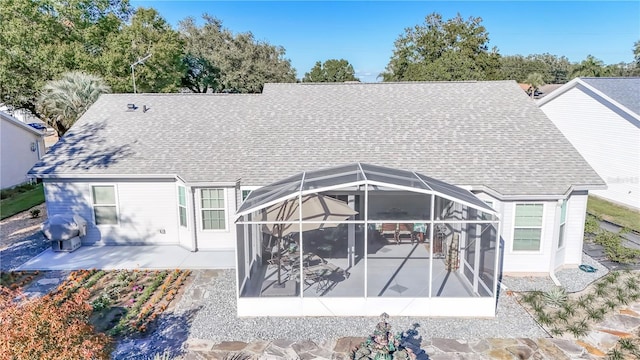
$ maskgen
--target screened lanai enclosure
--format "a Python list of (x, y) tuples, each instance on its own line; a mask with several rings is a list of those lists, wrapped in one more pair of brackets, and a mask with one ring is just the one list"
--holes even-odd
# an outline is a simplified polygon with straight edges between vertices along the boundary
[(298, 174), (251, 192), (237, 212), (237, 254), (238, 316), (288, 316), (299, 315), (320, 316), (379, 315), (383, 312), (393, 315), (434, 316), (495, 316), (497, 281), (499, 258), (499, 220), (496, 211), (469, 191), (414, 172), (358, 163), (344, 166)]

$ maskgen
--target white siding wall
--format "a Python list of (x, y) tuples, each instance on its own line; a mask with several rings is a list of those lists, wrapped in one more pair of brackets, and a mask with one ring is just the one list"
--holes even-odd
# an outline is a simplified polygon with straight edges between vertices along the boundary
[[(91, 182), (45, 181), (45, 191), (48, 215), (63, 214), (77, 214), (83, 216), (90, 224), (87, 237), (83, 240), (85, 244), (101, 243), (106, 244), (179, 244), (180, 240), (176, 185), (175, 181), (159, 182), (137, 182), (123, 181), (111, 182), (107, 181)], [(91, 185), (115, 185), (119, 218), (119, 225), (105, 225), (95, 226), (94, 222), (92, 206)]]
[(546, 114), (594, 169), (606, 182), (608, 186), (607, 190), (591, 191), (596, 195), (640, 209), (640, 128), (631, 123), (581, 90), (574, 88), (541, 106), (541, 110)]
[[(552, 256), (555, 256), (554, 239), (554, 229), (556, 201), (552, 201), (542, 202), (538, 201), (534, 202), (502, 202), (502, 236), (504, 243), (503, 273), (540, 273), (549, 272), (551, 267)], [(513, 242), (515, 205), (520, 203), (541, 203), (544, 205), (542, 234), (540, 251), (513, 251)]]
[(582, 263), (582, 251), (584, 235), (584, 225), (586, 213), (586, 208), (588, 196), (587, 192), (573, 192), (568, 200), (566, 216), (565, 251), (564, 267), (578, 265)]
[(234, 217), (236, 209), (236, 193), (235, 188), (224, 188), (226, 209), (225, 213), (226, 221), (226, 229), (222, 230), (203, 230), (201, 206), (201, 191), (198, 187), (195, 192), (197, 244), (198, 250), (234, 250), (236, 245), (236, 226), (234, 222)]
[[(26, 175), (29, 170), (39, 159), (43, 155), (45, 150), (43, 138), (33, 133), (10, 121), (0, 117), (0, 188), (5, 188), (17, 185), (28, 181)], [(31, 143), (36, 143), (36, 150), (31, 152)]]

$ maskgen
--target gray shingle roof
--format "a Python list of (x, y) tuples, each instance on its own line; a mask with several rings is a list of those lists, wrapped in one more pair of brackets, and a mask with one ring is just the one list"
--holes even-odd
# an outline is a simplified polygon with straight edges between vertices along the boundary
[(617, 78), (581, 78), (581, 80), (604, 94), (613, 100), (624, 106), (638, 115), (640, 115), (640, 77), (619, 77)]
[[(362, 162), (415, 171), (456, 185), (484, 185), (504, 195), (536, 195), (563, 194), (572, 185), (600, 185), (604, 183), (550, 121), (513, 81), (492, 82), (379, 83), (373, 84), (267, 84), (262, 95), (176, 94), (123, 94), (103, 95), (30, 173), (38, 175), (97, 175), (176, 174), (190, 182), (233, 182), (240, 178), (243, 185), (263, 185), (300, 172), (356, 162)], [(135, 103), (139, 108), (135, 111), (127, 111), (127, 103)], [(143, 104), (150, 108), (145, 114), (142, 110)]]

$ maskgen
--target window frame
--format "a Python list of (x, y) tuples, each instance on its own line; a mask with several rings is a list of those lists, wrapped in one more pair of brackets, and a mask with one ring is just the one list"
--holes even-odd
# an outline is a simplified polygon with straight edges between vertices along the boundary
[[(518, 254), (539, 254), (543, 252), (544, 227), (545, 213), (545, 204), (541, 202), (518, 202), (514, 203), (513, 212), (513, 223), (511, 235), (511, 252)], [(542, 213), (541, 215), (540, 226), (517, 226), (516, 224), (517, 210), (519, 205), (535, 205), (542, 206)], [(537, 250), (521, 250), (515, 249), (516, 240), (515, 237), (516, 229), (539, 229), (540, 233), (539, 246)]]
[[(92, 212), (93, 225), (97, 226), (120, 226), (120, 218), (119, 203), (118, 188), (116, 184), (99, 183), (95, 183), (90, 185), (90, 200)], [(116, 213), (116, 224), (98, 224), (96, 218), (96, 207), (115, 207)], [(114, 190), (114, 204), (96, 204), (94, 196), (94, 187), (112, 187)]]
[[(561, 206), (560, 213), (559, 226), (558, 241), (558, 245), (557, 249), (563, 249), (566, 244), (566, 233), (567, 215), (568, 199), (564, 199)], [(564, 219), (562, 218), (564, 214)]]
[[(199, 194), (199, 201), (201, 228), (202, 231), (211, 232), (227, 232), (229, 227), (228, 225), (227, 210), (227, 204), (226, 200), (227, 196), (226, 189), (218, 187), (207, 187), (205, 188), (201, 188)], [(204, 199), (203, 194), (205, 190), (222, 190), (222, 203), (224, 205), (220, 208), (205, 208), (203, 205), (203, 201)], [(207, 211), (223, 211), (223, 223), (224, 227), (219, 229), (215, 228), (209, 229), (205, 228), (205, 221), (204, 212)]]
[[(188, 225), (187, 196), (186, 187), (182, 185), (178, 185), (177, 187), (178, 209), (178, 214), (179, 226), (188, 229)], [(184, 205), (180, 203), (180, 190), (184, 191)], [(181, 212), (182, 209), (184, 209), (184, 223), (183, 225), (183, 220)]]

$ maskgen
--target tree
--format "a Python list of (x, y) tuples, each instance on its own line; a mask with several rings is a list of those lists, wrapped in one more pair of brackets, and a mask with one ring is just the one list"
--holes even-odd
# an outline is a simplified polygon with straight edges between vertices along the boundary
[(525, 83), (530, 85), (530, 87), (528, 91), (529, 92), (532, 99), (534, 98), (536, 90), (541, 86), (545, 84), (542, 74), (535, 72), (528, 75), (525, 81)]
[(184, 54), (182, 41), (179, 35), (154, 8), (138, 8), (133, 16), (129, 25), (123, 26), (121, 30), (108, 36), (106, 40), (108, 49), (101, 59), (101, 65), (103, 69), (100, 73), (115, 92), (133, 92), (133, 86), (131, 76), (131, 64), (151, 54), (145, 62), (135, 67), (135, 76), (137, 91), (153, 93), (160, 92), (174, 92), (180, 89), (184, 68), (183, 60)]
[(471, 17), (465, 21), (459, 14), (454, 18), (443, 22), (441, 14), (433, 13), (425, 17), (425, 24), (405, 29), (405, 33), (395, 41), (395, 49), (392, 57), (384, 72), (380, 75), (384, 81), (439, 80), (487, 80), (499, 78), (499, 55), (496, 48), (489, 50), (488, 44), (489, 40), (488, 33), (482, 24), (481, 17)]
[(38, 0), (23, 1), (5, 1), (0, 8), (0, 102), (16, 108), (24, 108), (35, 111), (38, 90), (48, 81), (60, 76), (64, 72), (75, 70), (82, 70), (93, 73), (101, 73), (102, 69), (100, 61), (106, 46), (105, 37), (117, 32), (132, 13), (128, 0), (70, 0), (66, 1)]
[(181, 80), (182, 86), (195, 93), (206, 93), (210, 90), (215, 93), (220, 87), (220, 69), (214, 66), (210, 61), (203, 57), (198, 57), (188, 53), (183, 60), (185, 69), (185, 73)]
[(315, 63), (314, 67), (308, 73), (307, 72), (302, 80), (304, 82), (335, 82), (356, 81), (360, 81), (355, 75), (354, 67), (346, 60), (342, 59), (330, 59), (322, 63), (319, 61)]
[[(111, 339), (104, 334), (96, 333), (94, 329), (88, 322), (93, 308), (88, 303), (89, 291), (82, 288), (68, 299), (62, 299), (49, 295), (32, 299), (26, 299), (17, 292), (4, 287), (0, 287), (0, 340), (0, 359), (110, 359)], [(16, 302), (15, 298), (22, 299)]]
[(179, 29), (185, 44), (185, 54), (192, 59), (199, 59), (194, 62), (187, 59), (186, 63), (197, 65), (186, 71), (182, 81), (188, 88), (205, 89), (215, 92), (227, 92), (256, 93), (261, 92), (265, 82), (295, 82), (296, 76), (289, 60), (284, 57), (286, 49), (255, 40), (251, 32), (235, 34), (221, 26), (223, 22), (204, 13), (204, 22), (203, 26), (198, 26), (193, 18), (187, 18), (180, 22)]
[(640, 68), (640, 40), (634, 43), (634, 47), (633, 50), (635, 66)]
[(37, 102), (37, 109), (47, 123), (58, 131), (59, 136), (63, 136), (66, 132), (77, 120), (98, 98), (102, 94), (110, 92), (110, 89), (101, 78), (80, 72), (65, 73), (60, 80), (50, 81), (43, 88)]
[(603, 62), (591, 55), (588, 55), (586, 59), (579, 63), (574, 66), (572, 74), (571, 73), (572, 77), (599, 77), (606, 76), (607, 72)]

